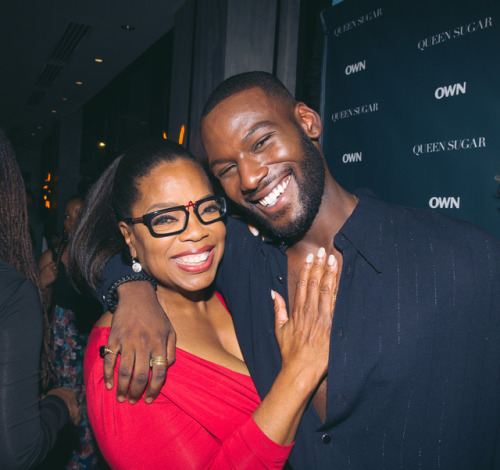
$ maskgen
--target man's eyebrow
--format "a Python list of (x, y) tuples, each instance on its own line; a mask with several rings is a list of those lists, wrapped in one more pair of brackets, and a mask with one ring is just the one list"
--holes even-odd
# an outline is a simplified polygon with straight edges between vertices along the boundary
[[(253, 126), (243, 138), (242, 141), (243, 142), (247, 141), (255, 132), (264, 127), (268, 127), (273, 125), (274, 124), (270, 121), (260, 121)], [(223, 159), (218, 159), (209, 163), (209, 168), (212, 169), (217, 165), (226, 163), (227, 160)]]
[(222, 164), (226, 162), (226, 160), (220, 159), (213, 161), (209, 163), (209, 167), (211, 170), (216, 166), (220, 164)]
[(256, 123), (249, 131), (242, 140), (242, 142), (244, 142), (248, 140), (255, 132), (264, 127), (268, 127), (273, 125), (273, 123), (269, 121), (259, 121), (261, 122)]

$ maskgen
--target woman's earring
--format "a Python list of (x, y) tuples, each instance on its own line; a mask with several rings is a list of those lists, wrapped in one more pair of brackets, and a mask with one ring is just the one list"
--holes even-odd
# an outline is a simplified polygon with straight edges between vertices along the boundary
[(137, 260), (133, 258), (132, 261), (132, 270), (136, 273), (138, 273), (142, 271), (142, 266)]

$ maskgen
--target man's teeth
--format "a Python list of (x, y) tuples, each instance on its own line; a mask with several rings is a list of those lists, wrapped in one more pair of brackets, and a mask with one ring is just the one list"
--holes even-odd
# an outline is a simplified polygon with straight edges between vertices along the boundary
[(289, 178), (286, 178), (285, 180), (276, 187), (274, 189), (269, 195), (259, 201), (260, 204), (266, 207), (270, 207), (274, 205), (276, 202), (278, 198), (285, 190), (289, 182)]
[(177, 258), (174, 258), (174, 261), (180, 264), (185, 265), (196, 265), (202, 263), (207, 260), (210, 254), (210, 252), (208, 251), (203, 253), (195, 255), (189, 255)]

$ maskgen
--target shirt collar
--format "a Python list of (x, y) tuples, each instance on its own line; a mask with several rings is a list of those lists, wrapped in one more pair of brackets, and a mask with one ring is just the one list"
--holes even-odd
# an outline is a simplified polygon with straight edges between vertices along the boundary
[[(353, 192), (359, 198), (359, 202), (351, 215), (346, 221), (338, 233), (334, 238), (334, 242), (339, 248), (342, 244), (341, 239), (342, 237), (350, 243), (377, 273), (381, 273), (381, 258), (382, 254), (381, 245), (381, 222), (384, 218), (381, 206), (382, 201), (372, 192), (367, 189), (360, 189)], [(284, 241), (275, 239), (268, 236), (263, 237), (264, 242), (277, 248), (285, 255), (288, 246)]]
[(381, 273), (382, 259), (382, 223), (385, 218), (383, 211), (383, 203), (375, 194), (368, 190), (364, 189), (354, 191), (355, 195), (359, 198), (359, 202), (351, 215), (346, 221), (334, 239), (335, 244), (341, 246), (342, 237), (349, 242), (376, 272)]

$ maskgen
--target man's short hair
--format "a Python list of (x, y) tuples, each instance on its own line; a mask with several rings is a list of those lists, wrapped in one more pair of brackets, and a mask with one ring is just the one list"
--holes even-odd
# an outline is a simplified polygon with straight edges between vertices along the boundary
[(261, 71), (254, 71), (238, 74), (230, 77), (217, 86), (210, 95), (203, 109), (200, 122), (221, 102), (233, 95), (242, 91), (253, 88), (259, 88), (271, 99), (286, 105), (295, 106), (296, 100), (290, 93), (280, 80), (270, 73)]

